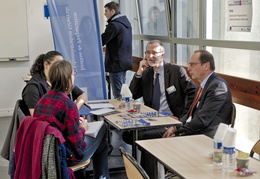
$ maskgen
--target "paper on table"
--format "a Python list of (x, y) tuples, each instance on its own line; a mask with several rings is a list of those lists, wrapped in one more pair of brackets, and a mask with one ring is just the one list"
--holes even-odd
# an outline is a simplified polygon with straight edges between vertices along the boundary
[(103, 109), (102, 109), (91, 111), (89, 112), (95, 115), (102, 115), (116, 110), (113, 109), (105, 108)]
[(114, 108), (114, 107), (111, 103), (107, 102), (102, 102), (98, 103), (88, 103), (88, 104), (91, 108), (92, 109), (108, 108)]
[(92, 122), (88, 123), (88, 129), (85, 133), (85, 135), (91, 136), (91, 137), (95, 138), (97, 135), (100, 129), (104, 123), (104, 121), (94, 121), (96, 122)]

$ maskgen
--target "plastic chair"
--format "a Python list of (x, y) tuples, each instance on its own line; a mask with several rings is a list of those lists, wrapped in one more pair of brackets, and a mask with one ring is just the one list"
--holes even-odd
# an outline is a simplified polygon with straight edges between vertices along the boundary
[(258, 140), (252, 148), (250, 152), (250, 157), (253, 157), (255, 153), (259, 155), (260, 157), (260, 140)]
[(123, 158), (124, 163), (127, 177), (129, 178), (127, 179), (149, 179), (149, 177), (145, 171), (135, 159), (121, 147), (119, 147), (119, 149)]
[(80, 164), (74, 166), (68, 167), (73, 170), (73, 172), (83, 169), (84, 169), (89, 166), (90, 162), (90, 159), (88, 159), (88, 160)]
[(235, 107), (234, 103), (232, 103), (232, 109), (230, 115), (230, 123), (229, 123), (232, 128), (234, 128), (236, 115), (236, 105)]

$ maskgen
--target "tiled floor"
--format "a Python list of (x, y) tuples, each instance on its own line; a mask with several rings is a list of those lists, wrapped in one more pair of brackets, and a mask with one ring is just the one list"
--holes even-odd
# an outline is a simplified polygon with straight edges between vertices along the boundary
[[(128, 151), (130, 152), (131, 150), (130, 146), (124, 143), (121, 138), (121, 133), (115, 129), (112, 129), (111, 132), (111, 145), (112, 143), (114, 149), (113, 150), (109, 157), (109, 165), (111, 177), (111, 179), (125, 179), (127, 178), (125, 172), (122, 168), (124, 167), (122, 158), (118, 149), (119, 145), (120, 146), (124, 148)], [(0, 120), (0, 150), (1, 150), (5, 139), (11, 118), (12, 117), (1, 117)], [(5, 160), (1, 155), (0, 157), (0, 178), (3, 179), (9, 179), (10, 177), (8, 174), (8, 167), (9, 161)], [(87, 174), (88, 174), (86, 178), (90, 179), (93, 178), (91, 175), (92, 166), (90, 165), (87, 169)], [(122, 170), (118, 170), (118, 169), (120, 169)]]
[[(2, 150), (2, 148), (7, 132), (11, 118), (12, 117), (1, 117), (0, 120), (0, 145), (1, 149), (0, 150)], [(9, 161), (8, 161), (1, 156), (0, 157), (0, 173), (1, 179), (8, 179), (10, 178), (8, 174), (8, 169)]]

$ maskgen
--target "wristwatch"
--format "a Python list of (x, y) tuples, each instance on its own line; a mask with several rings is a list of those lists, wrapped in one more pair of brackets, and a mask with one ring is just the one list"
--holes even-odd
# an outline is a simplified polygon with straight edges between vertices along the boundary
[(137, 72), (135, 75), (136, 78), (141, 78), (143, 76), (141, 75), (137, 75)]

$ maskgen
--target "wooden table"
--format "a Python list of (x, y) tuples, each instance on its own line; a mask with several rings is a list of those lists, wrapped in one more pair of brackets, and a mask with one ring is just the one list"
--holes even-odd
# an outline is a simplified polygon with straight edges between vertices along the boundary
[[(187, 136), (167, 138), (147, 140), (136, 141), (137, 145), (148, 152), (152, 155), (166, 167), (170, 170), (175, 173), (182, 178), (191, 179), (228, 179), (237, 178), (241, 179), (242, 177), (237, 175), (236, 172), (223, 172), (221, 167), (214, 166), (212, 161), (211, 154), (213, 151), (213, 140), (205, 135), (190, 135), (192, 136)], [(250, 157), (249, 167), (258, 173), (245, 177), (248, 179), (260, 179), (260, 161)]]
[[(122, 114), (127, 115), (127, 113), (126, 109), (120, 109), (119, 106), (121, 102), (119, 100), (113, 99), (111, 100), (106, 100), (109, 102), (115, 107), (115, 110), (120, 111), (120, 113), (106, 116), (104, 116), (105, 121), (110, 125), (111, 125), (117, 129), (120, 130), (132, 130), (134, 135), (133, 136), (133, 140), (132, 153), (133, 157), (137, 158), (136, 157), (136, 153), (137, 149), (136, 146), (135, 141), (138, 140), (138, 131), (149, 128), (154, 128), (171, 126), (176, 125), (180, 125), (183, 124), (179, 121), (168, 116), (166, 117), (151, 117), (157, 121), (149, 121), (149, 120), (145, 118), (141, 118), (145, 120), (145, 121), (150, 123), (150, 126), (130, 127), (126, 127), (128, 128), (123, 127), (116, 123), (119, 121), (125, 120), (119, 115)], [(141, 105), (141, 112), (155, 112), (155, 110), (146, 106), (142, 104)], [(138, 115), (142, 115), (139, 113), (135, 114)], [(132, 118), (138, 120), (139, 118)]]

